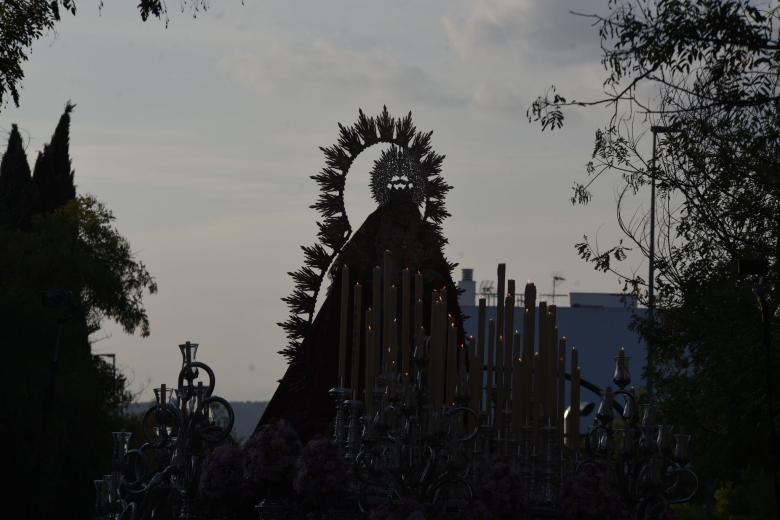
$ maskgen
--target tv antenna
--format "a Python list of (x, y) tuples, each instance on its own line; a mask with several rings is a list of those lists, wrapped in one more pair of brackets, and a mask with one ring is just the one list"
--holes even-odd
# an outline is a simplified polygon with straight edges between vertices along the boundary
[(552, 294), (541, 294), (540, 296), (546, 297), (550, 297), (552, 301), (551, 302), (552, 305), (555, 305), (556, 298), (563, 295), (557, 293), (557, 287), (559, 283), (566, 280), (562, 275), (562, 273), (553, 273), (552, 280)]
[(496, 298), (496, 292), (493, 280), (484, 280), (480, 282), (478, 294), (480, 297), (484, 297), (486, 300), (486, 305), (489, 306), (491, 305), (491, 301)]

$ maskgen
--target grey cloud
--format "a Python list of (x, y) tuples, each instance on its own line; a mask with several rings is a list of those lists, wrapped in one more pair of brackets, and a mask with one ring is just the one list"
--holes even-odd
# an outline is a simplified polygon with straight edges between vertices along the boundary
[(537, 63), (548, 62), (552, 65), (561, 65), (588, 59), (595, 61), (598, 57), (598, 34), (588, 19), (569, 13), (574, 10), (585, 13), (604, 12), (606, 0), (585, 0), (575, 3), (568, 0), (546, 0), (504, 1), (480, 0), (474, 4), (468, 16), (460, 18), (444, 17), (443, 22), (451, 43), (461, 56), (482, 53), (520, 54), (527, 61)]
[(387, 49), (376, 47), (356, 49), (331, 40), (317, 39), (304, 46), (278, 40), (259, 51), (235, 51), (219, 60), (218, 68), (221, 73), (228, 74), (262, 94), (282, 93), (287, 96), (292, 94), (325, 96), (334, 95), (341, 97), (347, 92), (375, 92), (410, 103), (423, 103), (435, 105), (464, 105), (468, 103), (468, 96), (461, 96), (436, 80), (423, 66), (403, 61)]

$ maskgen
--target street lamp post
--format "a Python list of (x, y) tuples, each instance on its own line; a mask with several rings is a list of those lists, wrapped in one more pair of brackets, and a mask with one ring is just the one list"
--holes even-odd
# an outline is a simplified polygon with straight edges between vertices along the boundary
[(647, 392), (650, 397), (654, 397), (654, 388), (651, 376), (654, 362), (655, 307), (654, 281), (655, 261), (655, 230), (656, 182), (657, 160), (657, 135), (676, 131), (675, 127), (669, 126), (651, 125), (652, 139), (651, 184), (650, 223), (649, 258), (648, 291), (648, 313), (649, 329), (647, 339), (646, 362), (646, 370), (648, 375), (647, 382)]

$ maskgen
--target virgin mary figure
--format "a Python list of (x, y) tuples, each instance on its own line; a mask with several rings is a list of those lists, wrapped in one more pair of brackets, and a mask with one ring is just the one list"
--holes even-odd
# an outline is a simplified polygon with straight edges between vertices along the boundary
[[(358, 123), (351, 127), (340, 126), (342, 135), (338, 145), (323, 149), (328, 162), (322, 173), (313, 178), (324, 188), (316, 207), (323, 213), (319, 238), (334, 251), (330, 255), (322, 245), (304, 247), (307, 264), (292, 274), (297, 288), (285, 301), (291, 306), (291, 319), (282, 324), (291, 339), (291, 345), (283, 352), (290, 360), (290, 365), (266, 408), (258, 426), (280, 419), (289, 420), (304, 440), (318, 434), (327, 434), (334, 416), (334, 406), (328, 390), (338, 385), (339, 333), (342, 265), (349, 266), (350, 288), (357, 282), (362, 286), (362, 302), (372, 302), (372, 277), (375, 266), (384, 266), (393, 284), (400, 288), (400, 272), (405, 268), (423, 275), (423, 325), (429, 331), (432, 290), (446, 290), (447, 310), (462, 332), (462, 318), (451, 273), (455, 265), (448, 262), (442, 251), (446, 241), (441, 231), (441, 223), (448, 215), (443, 204), (444, 195), (451, 189), (439, 176), (442, 157), (430, 149), (430, 133), (417, 133), (411, 122), (411, 115), (397, 119), (390, 117), (386, 108), (377, 118), (367, 118), (361, 111)], [(372, 144), (387, 143), (370, 172), (371, 193), (378, 206), (352, 235), (343, 205), (344, 178), (356, 156)], [(324, 283), (325, 273), (330, 280), (325, 299), (315, 317), (311, 318), (319, 286)], [(360, 387), (365, 388), (364, 373), (360, 369)], [(316, 277), (318, 267), (324, 268), (318, 285)], [(301, 318), (308, 306), (310, 319)], [(346, 373), (351, 374), (348, 358)], [(338, 236), (345, 237), (340, 245)]]

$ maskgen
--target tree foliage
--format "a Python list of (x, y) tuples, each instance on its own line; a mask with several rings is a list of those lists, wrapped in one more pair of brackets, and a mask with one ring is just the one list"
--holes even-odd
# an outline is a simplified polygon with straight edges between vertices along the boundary
[(37, 160), (35, 173), (31, 175), (20, 134), (14, 125), (0, 167), (0, 345), (3, 349), (2, 377), (4, 384), (1, 403), (5, 417), (0, 423), (0, 432), (10, 449), (6, 461), (13, 483), (10, 492), (17, 504), (27, 509), (24, 518), (58, 517), (63, 510), (75, 517), (89, 517), (93, 503), (92, 479), (108, 470), (111, 439), (108, 432), (129, 427), (122, 411), (130, 399), (124, 376), (92, 354), (90, 336), (105, 318), (116, 320), (129, 333), (149, 334), (149, 323), (142, 296), (157, 291), (156, 283), (142, 262), (135, 259), (129, 244), (114, 227), (112, 212), (92, 196), (76, 196), (68, 147), (69, 120), (72, 106), (68, 104), (51, 140)]
[[(20, 102), (21, 83), (24, 78), (23, 64), (29, 59), (31, 48), (35, 41), (54, 31), (61, 18), (61, 13), (66, 12), (72, 15), (76, 14), (76, 0), (3, 0), (0, 4), (0, 110), (6, 105), (9, 98), (18, 106)], [(163, 19), (168, 24), (168, 8), (166, 0), (138, 0), (137, 6), (142, 20), (146, 21), (150, 18)], [(179, 5), (182, 11), (189, 10), (193, 17), (210, 6), (208, 0), (179, 0)], [(103, 0), (98, 5), (103, 7)]]
[[(633, 252), (650, 257), (649, 214), (633, 209), (639, 196), (644, 201), (653, 178), (657, 185), (658, 210), (654, 248), (659, 324), (652, 328), (641, 319), (637, 327), (656, 349), (658, 364), (652, 376), (669, 415), (696, 435), (704, 476), (714, 482), (738, 479), (746, 466), (769, 469), (767, 458), (768, 426), (764, 369), (761, 359), (760, 317), (749, 281), (738, 278), (733, 265), (747, 253), (769, 260), (769, 302), (774, 320), (780, 299), (780, 130), (778, 74), (780, 70), (780, 7), (772, 6), (763, 9), (746, 0), (608, 0), (605, 14), (582, 14), (597, 27), (603, 50), (604, 96), (596, 99), (573, 99), (552, 87), (530, 105), (527, 116), (545, 131), (563, 126), (567, 108), (602, 106), (610, 109), (606, 124), (596, 131), (593, 155), (586, 167), (587, 181), (574, 183), (572, 203), (588, 204), (593, 183), (602, 178), (619, 179), (623, 186), (618, 204), (618, 221), (626, 239), (600, 250), (588, 236), (576, 247), (581, 257), (602, 271), (616, 273), (639, 297), (647, 298), (647, 279), (625, 267)], [(651, 158), (652, 125), (656, 125), (658, 157), (654, 165)]]

